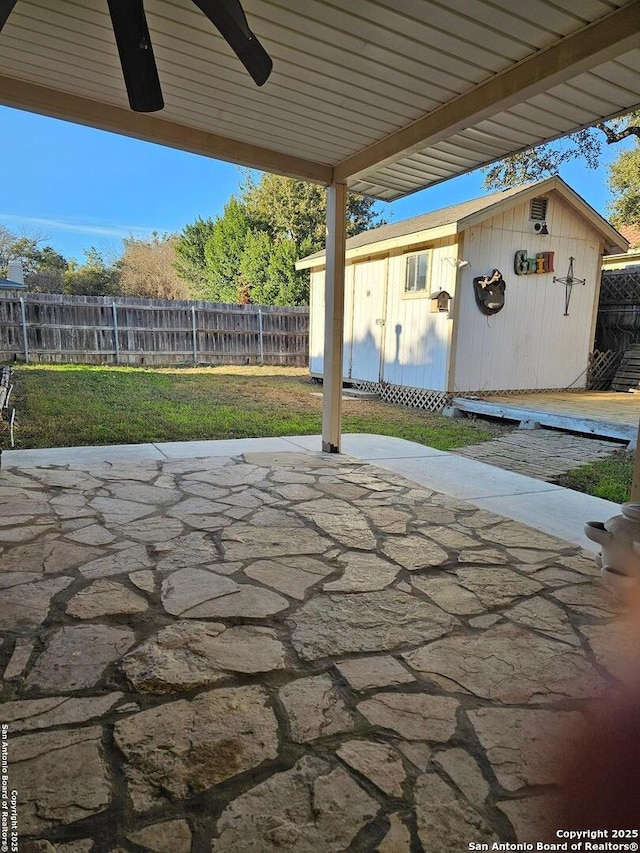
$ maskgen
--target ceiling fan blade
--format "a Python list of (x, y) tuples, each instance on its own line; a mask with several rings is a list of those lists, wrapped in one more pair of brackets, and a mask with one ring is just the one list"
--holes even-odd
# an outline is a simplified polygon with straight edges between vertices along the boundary
[(131, 109), (138, 112), (154, 112), (162, 109), (164, 105), (162, 93), (142, 0), (107, 0)]
[(236, 54), (258, 86), (262, 86), (269, 78), (273, 65), (272, 60), (250, 29), (244, 12), (238, 0), (192, 0), (217, 28)]
[(9, 16), (16, 4), (18, 0), (0, 0), (0, 32), (5, 24)]

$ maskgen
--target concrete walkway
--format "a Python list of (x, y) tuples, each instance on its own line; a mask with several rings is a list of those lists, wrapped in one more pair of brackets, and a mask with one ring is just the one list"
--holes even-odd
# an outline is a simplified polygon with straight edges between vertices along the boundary
[(549, 502), (562, 505), (563, 489), (393, 438), (345, 436), (345, 456), (321, 454), (316, 437), (119, 448), (95, 448), (7, 453), (0, 481), (0, 667), (3, 671), (0, 700), (8, 790), (17, 792), (15, 817), (24, 853), (401, 853), (456, 853), (501, 841), (540, 842), (573, 825), (557, 813), (564, 791), (572, 790), (564, 759), (598, 736), (591, 723), (607, 694), (618, 695), (625, 677), (636, 684), (638, 675), (621, 665), (638, 647), (610, 618), (617, 609), (599, 585), (594, 560), (578, 546), (487, 511), (494, 504), (539, 515), (551, 527)]
[[(599, 549), (583, 533), (585, 521), (604, 521), (620, 511), (617, 504), (570, 490), (453, 453), (441, 451), (398, 438), (364, 434), (344, 434), (342, 452), (363, 461), (370, 462), (406, 477), (422, 486), (492, 511), (595, 552)], [(321, 436), (302, 436), (240, 439), (223, 441), (200, 441), (114, 446), (5, 451), (2, 455), (2, 468), (7, 469), (25, 466), (114, 463), (160, 462), (172, 459), (225, 456), (249, 452), (286, 453), (301, 449), (318, 452), (321, 446)]]
[(507, 434), (492, 440), (459, 448), (453, 451), (458, 455), (484, 462), (494, 466), (540, 480), (551, 481), (562, 475), (583, 465), (606, 457), (615, 451), (626, 448), (626, 444), (606, 439), (600, 439), (547, 429), (524, 430), (517, 429)]

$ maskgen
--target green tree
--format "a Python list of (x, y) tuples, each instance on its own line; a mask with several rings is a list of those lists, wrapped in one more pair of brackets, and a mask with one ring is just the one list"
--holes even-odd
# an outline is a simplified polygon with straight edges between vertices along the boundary
[(561, 167), (570, 161), (582, 159), (589, 168), (594, 169), (598, 167), (602, 152), (603, 143), (614, 144), (633, 136), (640, 136), (640, 112), (632, 112), (623, 117), (598, 124), (591, 128), (583, 129), (560, 140), (516, 153), (488, 167), (485, 171), (484, 184), (489, 189), (503, 189), (523, 183), (538, 180), (559, 173)]
[(307, 271), (296, 271), (294, 262), (311, 251), (300, 251), (293, 240), (284, 239), (277, 242), (274, 246), (269, 259), (267, 273), (271, 286), (271, 290), (275, 292), (273, 304), (280, 305), (309, 305), (309, 276)]
[(17, 235), (4, 226), (0, 225), (0, 276), (5, 277), (8, 271), (8, 261), (16, 259), (22, 262), (25, 283), (31, 291), (42, 292), (62, 292), (63, 278), (67, 265), (66, 259), (50, 245), (38, 246), (45, 239), (38, 235), (33, 236)]
[(277, 287), (275, 293), (268, 276), (268, 267), (273, 247), (273, 241), (269, 234), (265, 231), (250, 229), (244, 234), (244, 247), (240, 258), (239, 269), (240, 278), (238, 286), (241, 292), (236, 293), (236, 298), (242, 297), (245, 292), (251, 301), (258, 304), (273, 304), (277, 293)]
[[(198, 218), (195, 223), (185, 227), (176, 245), (178, 271), (202, 297), (216, 301), (249, 301), (266, 304), (308, 304), (307, 274), (295, 271), (295, 260), (323, 247), (325, 239), (326, 192), (324, 187), (280, 176), (265, 174), (259, 177), (246, 169), (239, 196), (232, 196), (221, 215), (214, 220)], [(349, 236), (385, 223), (374, 200), (351, 194), (348, 198), (347, 214), (348, 218), (347, 232)]]
[(107, 262), (97, 248), (92, 247), (85, 251), (85, 262), (81, 265), (74, 261), (70, 261), (64, 277), (64, 293), (76, 295), (111, 296), (119, 295), (119, 277), (120, 273), (119, 262)]
[[(244, 170), (244, 180), (241, 186), (241, 199), (246, 208), (248, 218), (253, 226), (269, 232), (274, 239), (283, 238), (292, 239), (297, 246), (302, 247), (305, 243), (314, 251), (323, 247), (325, 240), (326, 204), (326, 190), (323, 186), (273, 174), (262, 174), (258, 179), (255, 172)], [(386, 223), (377, 207), (377, 202), (373, 199), (350, 193), (347, 200), (347, 236), (351, 236)]]
[(205, 270), (208, 298), (220, 302), (236, 302), (241, 281), (239, 279), (242, 259), (249, 229), (244, 207), (233, 195), (225, 206), (223, 215), (215, 220), (211, 235), (205, 245)]
[(623, 225), (640, 225), (640, 145), (637, 141), (633, 149), (622, 152), (609, 168), (609, 186), (616, 197), (610, 207), (610, 214), (613, 224), (619, 227)]
[(64, 289), (64, 278), (68, 263), (64, 256), (48, 245), (40, 249), (36, 249), (33, 254), (33, 266), (25, 270), (25, 283), (30, 291), (44, 293), (61, 293)]
[(207, 283), (205, 248), (208, 240), (213, 236), (214, 222), (211, 218), (205, 219), (198, 217), (194, 223), (186, 225), (175, 244), (175, 268), (180, 278), (185, 281), (194, 296), (206, 297)]

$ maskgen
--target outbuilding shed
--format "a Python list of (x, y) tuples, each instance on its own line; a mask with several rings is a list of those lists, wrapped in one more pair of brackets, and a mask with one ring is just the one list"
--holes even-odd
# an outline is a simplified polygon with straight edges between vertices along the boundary
[[(381, 391), (385, 399), (440, 409), (449, 394), (585, 388), (588, 360), (594, 340), (602, 256), (627, 250), (627, 241), (559, 177), (496, 193), (362, 233), (346, 241), (343, 378), (357, 386)], [(325, 320), (324, 292), (325, 254), (320, 252), (298, 261), (297, 268), (311, 270), (310, 372), (314, 376), (322, 376)]]

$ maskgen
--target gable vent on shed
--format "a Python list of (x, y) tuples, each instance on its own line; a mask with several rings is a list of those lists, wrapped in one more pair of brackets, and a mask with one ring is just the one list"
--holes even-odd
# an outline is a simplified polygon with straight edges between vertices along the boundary
[(544, 197), (537, 197), (530, 200), (530, 220), (535, 221), (546, 221), (547, 205), (548, 199)]

